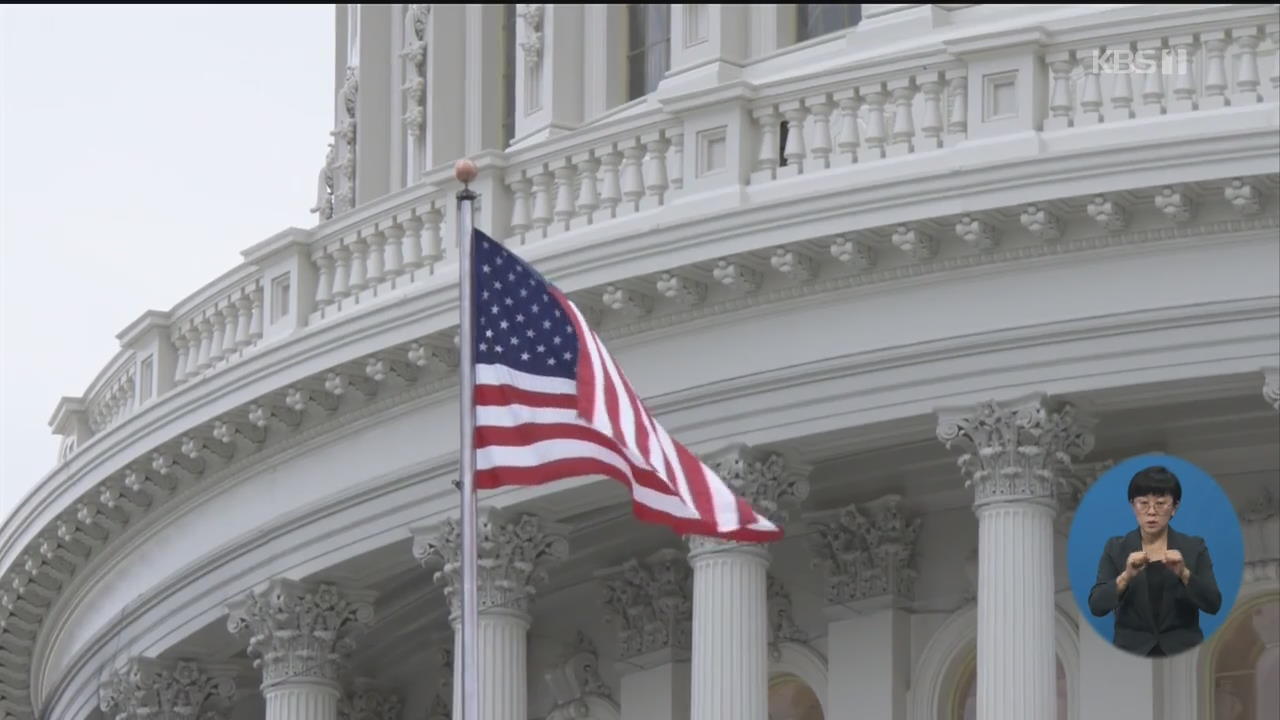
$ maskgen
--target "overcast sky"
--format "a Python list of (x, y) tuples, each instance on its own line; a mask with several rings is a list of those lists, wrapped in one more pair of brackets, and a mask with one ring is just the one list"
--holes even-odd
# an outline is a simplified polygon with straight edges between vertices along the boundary
[(150, 6), (0, 7), (0, 518), (6, 517), (31, 487), (51, 471), (58, 444), (47, 423), (60, 396), (79, 396), (120, 346), (114, 336), (147, 309), (164, 310), (241, 261), (238, 252), (288, 226), (311, 226), (317, 172), (323, 161), (332, 121), (334, 6)]

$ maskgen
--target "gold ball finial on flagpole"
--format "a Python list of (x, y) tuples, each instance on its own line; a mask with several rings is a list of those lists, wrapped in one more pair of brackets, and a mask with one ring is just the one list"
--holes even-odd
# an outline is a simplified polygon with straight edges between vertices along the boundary
[(463, 158), (456, 161), (454, 170), (456, 179), (464, 185), (468, 185), (475, 180), (478, 174), (478, 169), (474, 161), (468, 158)]

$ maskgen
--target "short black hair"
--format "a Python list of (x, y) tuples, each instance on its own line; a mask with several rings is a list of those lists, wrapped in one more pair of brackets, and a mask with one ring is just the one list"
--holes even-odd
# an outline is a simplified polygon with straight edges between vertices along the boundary
[(1182, 496), (1182, 490), (1179, 480), (1175, 474), (1163, 466), (1151, 466), (1136, 473), (1132, 478), (1128, 488), (1128, 498), (1131, 503), (1135, 498), (1148, 495), (1165, 496), (1171, 496), (1175, 506), (1179, 504)]

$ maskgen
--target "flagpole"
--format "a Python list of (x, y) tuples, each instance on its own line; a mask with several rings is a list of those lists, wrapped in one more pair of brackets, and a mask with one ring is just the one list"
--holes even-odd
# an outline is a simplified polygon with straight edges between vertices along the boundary
[(460, 315), (460, 360), (459, 365), (461, 421), (460, 452), (461, 569), (462, 591), (461, 634), (462, 653), (460, 711), (453, 716), (462, 720), (479, 720), (479, 675), (477, 645), (478, 607), (477, 578), (477, 516), (474, 478), (475, 466), (474, 355), (474, 300), (472, 267), (474, 259), (473, 210), (476, 193), (468, 187), (478, 174), (477, 166), (469, 159), (463, 158), (455, 163), (455, 177), (464, 187), (456, 194), (459, 261)]

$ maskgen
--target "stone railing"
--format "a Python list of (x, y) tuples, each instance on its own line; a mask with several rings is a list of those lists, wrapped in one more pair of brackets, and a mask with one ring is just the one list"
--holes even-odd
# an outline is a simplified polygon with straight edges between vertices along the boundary
[[(1054, 32), (1040, 28), (980, 36), (951, 33), (864, 57), (828, 72), (809, 73), (784, 53), (761, 61), (711, 99), (649, 97), (568, 134), (505, 152), (481, 152), (477, 227), (514, 245), (540, 244), (589, 231), (592, 244), (606, 244), (701, 215), (741, 212), (758, 188), (784, 195), (790, 183), (828, 177), (832, 188), (855, 177), (942, 176), (1001, 154), (1000, 145), (1039, 132), (1087, 155), (1106, 128), (1219, 114), (1228, 125), (1200, 124), (1198, 132), (1234, 133), (1225, 119), (1256, 105), (1280, 102), (1280, 27), (1264, 9), (1232, 8), (1148, 31), (1149, 23)], [(150, 313), (120, 336), (125, 350), (83, 398), (66, 398), (56, 415), (55, 431), (76, 441), (64, 444), (58, 461), (153, 398), (181, 388), (299, 330), (347, 317), (368, 307), (454, 283), (455, 189), (450, 163), (422, 175), (422, 182), (351, 210), (308, 230), (290, 229), (244, 252), (246, 261), (168, 313)], [(936, 251), (904, 225), (889, 225), (894, 244), (919, 259)], [(980, 249), (992, 246), (982, 220), (962, 215), (960, 235)], [(839, 238), (831, 253), (846, 263), (870, 256), (866, 249)], [(1156, 206), (1175, 219), (1186, 209), (1180, 193), (1171, 186)], [(1227, 198), (1243, 212), (1257, 204), (1257, 189), (1245, 184)], [(1044, 238), (1055, 233), (1035, 220), (1044, 210), (1030, 205), (1022, 223)], [(1143, 143), (1141, 132), (1104, 142)], [(792, 269), (781, 249), (772, 267)]]

